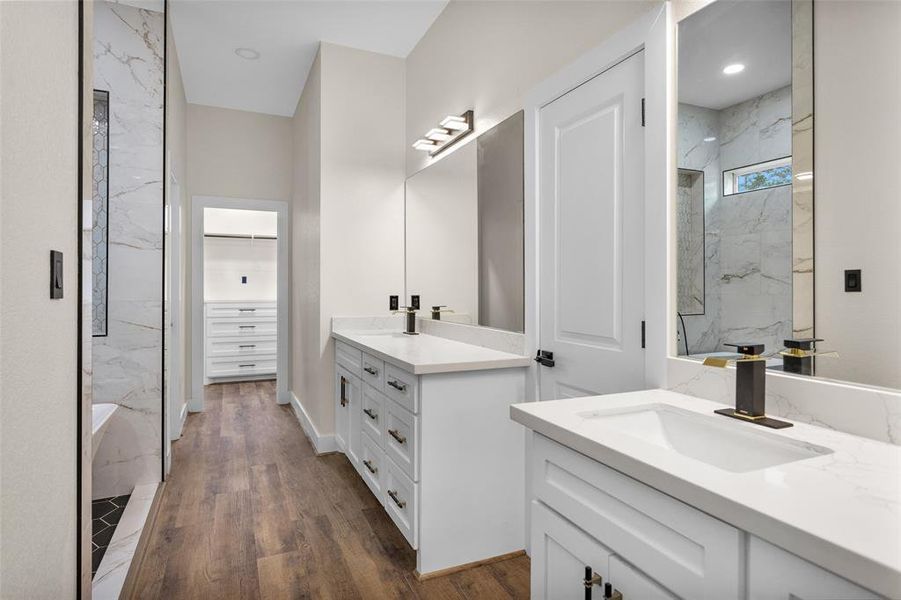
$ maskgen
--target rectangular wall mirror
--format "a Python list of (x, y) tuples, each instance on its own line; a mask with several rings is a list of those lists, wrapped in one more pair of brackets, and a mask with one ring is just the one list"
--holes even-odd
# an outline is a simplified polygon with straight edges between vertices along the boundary
[(430, 318), (433, 307), (441, 307), (439, 315), (442, 320), (519, 332), (524, 331), (523, 168), (523, 115), (520, 111), (407, 179), (405, 212), (406, 244), (406, 293), (421, 295), (422, 318)]
[[(677, 273), (677, 355), (693, 358), (731, 354), (725, 343), (765, 343), (769, 368), (808, 376), (813, 375), (890, 388), (901, 387), (895, 356), (866, 356), (865, 346), (840, 324), (868, 317), (854, 307), (853, 296), (842, 283), (844, 264), (824, 257), (865, 234), (861, 229), (826, 226), (836, 220), (836, 207), (816, 203), (814, 192), (814, 110), (813, 1), (721, 0), (707, 6), (678, 23), (678, 115), (675, 210)], [(880, 274), (897, 286), (897, 268)]]

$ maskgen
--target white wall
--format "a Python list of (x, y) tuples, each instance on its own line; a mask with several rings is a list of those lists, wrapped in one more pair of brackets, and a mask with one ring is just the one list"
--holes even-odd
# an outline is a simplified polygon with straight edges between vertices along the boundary
[[(332, 316), (385, 313), (389, 295), (403, 293), (403, 209), (404, 161), (403, 154), (404, 106), (403, 99), (404, 63), (402, 59), (323, 43), (295, 115), (298, 150), (298, 185), (295, 207), (295, 225), (300, 228), (294, 239), (296, 252), (295, 279), (299, 274), (302, 281), (313, 279), (311, 287), (302, 286), (295, 313), (300, 315), (298, 361), (301, 381), (295, 381), (294, 391), (319, 433), (328, 435), (334, 431), (333, 379), (334, 373), (333, 345), (329, 336)], [(318, 278), (306, 269), (314, 269), (318, 263)], [(314, 126), (319, 114), (319, 127)], [(319, 178), (317, 195), (316, 172)]]
[[(81, 397), (76, 386), (77, 354), (77, 256), (78, 38), (78, 6), (74, 1), (44, 2), (0, 2), (0, 237), (0, 384), (0, 598), (73, 598), (76, 592), (76, 467), (77, 411)], [(49, 300), (49, 250), (64, 252), (64, 299)]]
[[(819, 375), (893, 388), (901, 388), (901, 204), (901, 110), (901, 3), (893, 1), (814, 3), (815, 166), (815, 335), (826, 340), (821, 346), (839, 351), (840, 359), (817, 361)], [(862, 268), (862, 293), (844, 293), (843, 271)]]
[[(217, 302), (249, 301), (254, 302), (275, 302), (277, 298), (277, 240), (224, 237), (204, 237), (204, 302)], [(204, 234), (219, 234), (257, 236), (277, 236), (277, 213), (268, 211), (204, 208)], [(247, 277), (246, 283), (242, 283), (242, 277)]]
[(476, 135), (492, 127), (521, 108), (523, 95), (539, 82), (600, 43), (653, 6), (655, 2), (633, 1), (576, 2), (563, 1), (503, 2), (488, 0), (452, 0), (406, 59), (406, 171), (409, 176), (433, 161), (426, 153), (411, 148), (411, 144), (448, 114), (459, 114), (468, 109), (475, 109)]

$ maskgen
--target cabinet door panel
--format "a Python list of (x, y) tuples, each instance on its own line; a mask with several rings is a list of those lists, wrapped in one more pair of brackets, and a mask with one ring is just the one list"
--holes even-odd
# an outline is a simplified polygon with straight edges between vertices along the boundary
[(361, 380), (339, 365), (336, 369), (335, 400), (335, 428), (336, 442), (340, 450), (346, 454), (353, 464), (357, 467), (360, 447), (361, 423), (360, 419), (361, 411)]
[(852, 583), (801, 558), (753, 536), (749, 536), (748, 563), (748, 587), (750, 600), (868, 600), (880, 597)]
[(676, 596), (672, 594), (640, 572), (635, 569), (617, 556), (612, 556), (609, 563), (609, 580), (615, 589), (622, 593), (624, 600), (677, 600)]
[[(584, 580), (586, 567), (590, 567), (607, 582), (608, 578), (608, 561), (612, 553), (596, 540), (538, 501), (533, 501), (531, 527), (532, 534), (531, 545), (531, 597), (535, 600), (564, 600), (585, 598)], [(593, 597), (603, 598), (603, 587), (597, 586), (593, 588)]]

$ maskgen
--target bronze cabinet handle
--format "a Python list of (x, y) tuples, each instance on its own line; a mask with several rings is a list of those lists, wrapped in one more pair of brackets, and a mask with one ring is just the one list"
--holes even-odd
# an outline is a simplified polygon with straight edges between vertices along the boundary
[(243, 344), (238, 346), (240, 348), (255, 348), (256, 346), (256, 344)]
[(406, 505), (405, 501), (399, 499), (397, 491), (393, 490), (388, 490), (388, 494), (389, 496), (399, 508), (404, 509)]
[(340, 376), (340, 403), (342, 407), (346, 407), (347, 403), (346, 392), (346, 388), (348, 381), (344, 376)]
[(404, 392), (406, 391), (406, 385), (398, 383), (397, 380), (387, 381), (387, 385), (391, 386), (399, 391)]
[(400, 434), (398, 430), (393, 430), (389, 429), (388, 432), (397, 442), (401, 444), (405, 444), (406, 442), (406, 437), (405, 437), (401, 435)]
[(248, 363), (246, 364), (238, 364), (239, 368), (246, 367), (254, 367), (256, 366), (255, 363)]
[(255, 312), (256, 310), (256, 308), (239, 308), (238, 311), (241, 312)]
[(373, 420), (377, 420), (378, 418), (378, 414), (367, 408), (362, 411)]
[(378, 375), (378, 370), (367, 366), (363, 370), (371, 375), (376, 376)]
[(377, 468), (372, 466), (371, 462), (367, 460), (363, 460), (362, 462), (366, 467), (372, 474), (376, 474), (378, 470)]

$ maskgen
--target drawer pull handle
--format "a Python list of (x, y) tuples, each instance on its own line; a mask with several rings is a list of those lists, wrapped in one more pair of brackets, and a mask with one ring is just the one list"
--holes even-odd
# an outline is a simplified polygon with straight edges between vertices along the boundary
[(391, 387), (392, 387), (401, 392), (405, 392), (407, 386), (398, 382), (397, 380), (392, 380), (387, 382), (387, 384)]
[(254, 367), (257, 365), (254, 363), (249, 363), (245, 364), (239, 364), (239, 367)]
[(399, 508), (404, 509), (406, 505), (405, 501), (399, 499), (397, 491), (392, 490), (388, 490), (388, 495)]
[(377, 421), (378, 417), (378, 414), (373, 411), (372, 410), (367, 408), (362, 411), (371, 419)]
[(388, 432), (397, 442), (401, 444), (405, 444), (406, 442), (406, 437), (405, 437), (401, 435), (400, 434), (398, 430), (393, 430), (389, 429)]
[(348, 381), (344, 376), (340, 376), (340, 403), (342, 407), (346, 407), (348, 401), (346, 395), (346, 388)]
[(379, 468), (373, 467), (371, 462), (367, 460), (363, 460), (362, 462), (366, 467), (372, 474), (376, 474)]
[(373, 376), (377, 376), (378, 374), (378, 370), (367, 366), (363, 370)]
[(239, 329), (255, 329), (256, 327), (256, 325), (239, 325)]
[(242, 344), (244, 345), (239, 345), (239, 348), (255, 348), (256, 346), (256, 344)]
[(256, 308), (238, 308), (239, 312), (255, 312), (256, 310)]

